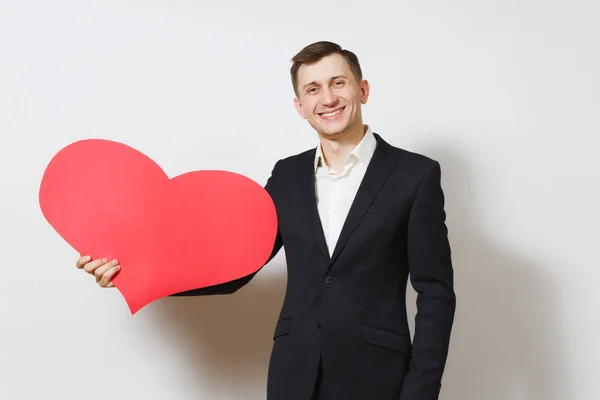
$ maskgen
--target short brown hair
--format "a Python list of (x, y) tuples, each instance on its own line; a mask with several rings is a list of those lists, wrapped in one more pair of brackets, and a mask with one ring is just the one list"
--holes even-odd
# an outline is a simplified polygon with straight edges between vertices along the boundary
[(343, 48), (339, 45), (335, 43), (327, 41), (320, 41), (311, 44), (305, 47), (292, 58), (293, 64), (290, 71), (294, 91), (297, 97), (299, 95), (297, 85), (298, 84), (297, 75), (299, 68), (304, 64), (310, 65), (319, 61), (323, 58), (332, 54), (341, 54), (348, 63), (351, 70), (358, 82), (362, 81), (362, 72), (359, 61), (356, 55), (352, 52)]

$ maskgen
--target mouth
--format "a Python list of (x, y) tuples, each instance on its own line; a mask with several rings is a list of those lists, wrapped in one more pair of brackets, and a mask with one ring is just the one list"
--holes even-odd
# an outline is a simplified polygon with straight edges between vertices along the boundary
[(317, 113), (317, 114), (321, 119), (328, 120), (334, 120), (339, 118), (342, 114), (346, 107), (344, 106), (345, 107), (340, 107), (331, 111), (329, 111), (321, 113)]

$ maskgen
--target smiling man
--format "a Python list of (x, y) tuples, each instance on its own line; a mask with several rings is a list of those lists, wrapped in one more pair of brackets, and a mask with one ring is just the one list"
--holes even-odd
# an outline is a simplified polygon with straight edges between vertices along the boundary
[[(356, 55), (332, 42), (318, 42), (305, 47), (292, 60), (291, 74), (297, 112), (317, 131), (319, 143), (314, 149), (277, 161), (265, 188), (274, 200), (279, 218), (278, 234), (271, 258), (284, 246), (288, 271), (287, 290), (273, 337), (274, 341), (269, 368), (267, 400), (438, 400), (449, 345), (456, 301), (453, 286), (453, 270), (446, 226), (440, 166), (436, 160), (392, 146), (363, 123), (361, 108), (368, 101), (370, 85), (363, 77)], [(94, 275), (100, 287), (111, 287), (111, 279), (119, 269), (118, 263), (79, 258), (77, 266)], [(252, 275), (233, 282), (183, 293), (178, 295), (204, 295), (233, 293), (251, 281)], [(418, 295), (414, 338), (410, 336), (406, 305), (406, 289), (409, 278)]]

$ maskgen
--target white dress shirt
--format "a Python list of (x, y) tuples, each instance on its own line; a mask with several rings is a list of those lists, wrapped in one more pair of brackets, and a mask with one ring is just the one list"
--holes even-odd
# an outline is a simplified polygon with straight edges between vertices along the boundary
[(324, 159), (321, 146), (317, 146), (314, 163), (316, 199), (318, 210), (330, 256), (334, 250), (342, 228), (354, 199), (376, 147), (376, 140), (369, 126), (361, 141), (345, 159), (343, 171), (338, 174), (327, 165)]

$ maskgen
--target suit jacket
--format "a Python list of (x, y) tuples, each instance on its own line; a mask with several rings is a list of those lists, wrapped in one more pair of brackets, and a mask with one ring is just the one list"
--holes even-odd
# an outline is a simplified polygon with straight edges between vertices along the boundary
[[(277, 238), (271, 258), (284, 246), (288, 272), (287, 289), (273, 337), (274, 341), (269, 366), (267, 392), (267, 400), (310, 400), (321, 358), (324, 400), (437, 400), (448, 351), (455, 310), (451, 254), (446, 227), (440, 165), (435, 160), (391, 146), (376, 133), (377, 146), (350, 210), (332, 256), (328, 252), (316, 204), (313, 166), (315, 149), (280, 160), (276, 164), (265, 187), (275, 203), (279, 222)], [(204, 295), (233, 293), (248, 283), (255, 274), (231, 282), (188, 292), (179, 295)], [(408, 278), (418, 294), (414, 341), (410, 337), (406, 306), (406, 290)]]

